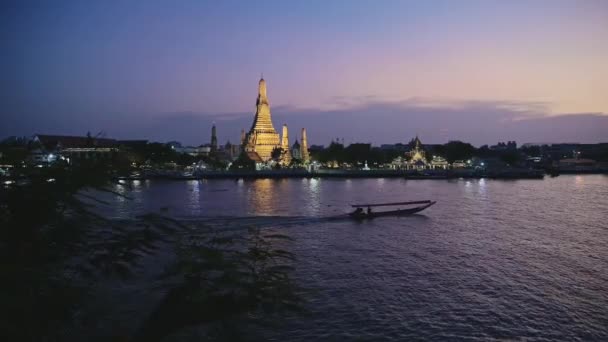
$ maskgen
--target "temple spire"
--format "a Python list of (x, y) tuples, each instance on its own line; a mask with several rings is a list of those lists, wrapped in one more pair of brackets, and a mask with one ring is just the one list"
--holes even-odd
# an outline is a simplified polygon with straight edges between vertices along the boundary
[(255, 152), (263, 162), (271, 159), (273, 149), (281, 146), (280, 135), (276, 132), (272, 122), (270, 107), (268, 102), (266, 84), (265, 80), (261, 77), (258, 87), (258, 95), (256, 103), (256, 111), (253, 123), (248, 135), (245, 148), (246, 152)]
[(288, 166), (291, 162), (291, 153), (289, 147), (288, 126), (284, 123), (282, 130), (281, 148), (281, 152), (280, 163), (284, 166)]
[(211, 143), (210, 143), (212, 152), (213, 151), (217, 151), (218, 143), (217, 138), (216, 127), (214, 122), (212, 126), (211, 139)]
[(288, 127), (285, 123), (283, 126), (282, 133), (281, 148), (285, 150), (289, 149)]
[(266, 83), (264, 79), (262, 77), (259, 82), (258, 93), (258, 104), (268, 104), (267, 94)]
[(307, 138), (306, 129), (302, 127), (301, 136), (301, 158), (304, 163), (309, 163), (310, 159), (308, 148)]

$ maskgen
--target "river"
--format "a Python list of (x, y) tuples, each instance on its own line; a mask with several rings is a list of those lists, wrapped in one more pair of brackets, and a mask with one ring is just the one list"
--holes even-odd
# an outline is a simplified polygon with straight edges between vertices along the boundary
[[(608, 177), (601, 175), (574, 175), (540, 180), (485, 180), (315, 179), (177, 181), (133, 181), (115, 189), (131, 199), (115, 196), (105, 214), (114, 217), (130, 217), (140, 213), (161, 211), (178, 218), (203, 218), (220, 229), (237, 229), (246, 225), (278, 230), (294, 239), (289, 248), (297, 257), (295, 276), (298, 283), (311, 290), (306, 301), (307, 315), (283, 317), (275, 328), (261, 329), (256, 334), (263, 339), (280, 341), (347, 340), (480, 340), (505, 339), (556, 340), (608, 340)], [(412, 217), (389, 217), (360, 222), (347, 219), (327, 219), (348, 212), (350, 202), (387, 202), (428, 199), (438, 202), (430, 208)]]

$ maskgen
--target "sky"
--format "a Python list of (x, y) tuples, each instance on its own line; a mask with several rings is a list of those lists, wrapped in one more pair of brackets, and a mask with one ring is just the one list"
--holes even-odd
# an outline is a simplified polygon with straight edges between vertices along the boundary
[(209, 142), (212, 123), (216, 123), (220, 142), (238, 141), (240, 129), (252, 126), (259, 75), (266, 79), (275, 129), (288, 124), (292, 142), (303, 126), (307, 128), (309, 144), (327, 145), (332, 139), (377, 144), (407, 142), (417, 133), (424, 143), (444, 143), (450, 140), (462, 140), (478, 145), (507, 140), (526, 142), (608, 142), (608, 0), (425, 1), (319, 0), (299, 1), (209, 1), (195, 0), (165, 1), (30, 1), (0, 2), (0, 137), (31, 135), (39, 133), (78, 135), (103, 131), (109, 137), (163, 141), (176, 140), (193, 146)]

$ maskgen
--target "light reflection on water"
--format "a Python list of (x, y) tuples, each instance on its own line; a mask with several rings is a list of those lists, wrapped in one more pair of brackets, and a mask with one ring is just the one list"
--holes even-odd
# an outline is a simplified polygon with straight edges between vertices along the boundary
[[(276, 328), (255, 330), (265, 338), (277, 340), (407, 340), (418, 339), (451, 340), (527, 339), (542, 340), (608, 340), (608, 177), (588, 175), (513, 181), (481, 180), (448, 180), (359, 179), (221, 180), (194, 182), (150, 181), (123, 191), (134, 200), (115, 197), (115, 205), (107, 210), (110, 216), (126, 217), (167, 206), (170, 214), (179, 217), (228, 217), (213, 224), (219, 229), (239, 228), (242, 223), (232, 217), (249, 217), (247, 223), (278, 230), (296, 239), (291, 248), (297, 257), (296, 280), (312, 290), (308, 302), (309, 316), (282, 318)], [(437, 204), (419, 215), (403, 218), (385, 218), (362, 223), (347, 220), (327, 220), (322, 218), (346, 213), (353, 202), (388, 202), (421, 199), (437, 200)]]
[(274, 197), (280, 195), (278, 191), (279, 187), (275, 180), (267, 179), (263, 179), (252, 183), (248, 190), (248, 202), (251, 203), (251, 214), (276, 214), (277, 207), (273, 205), (277, 199)]
[[(386, 202), (404, 200), (430, 199), (439, 201), (433, 209), (448, 206), (456, 202), (473, 211), (478, 207), (502, 211), (521, 210), (534, 212), (545, 211), (556, 205), (568, 210), (576, 201), (582, 201), (586, 207), (603, 206), (606, 193), (606, 176), (561, 176), (541, 181), (533, 180), (500, 181), (483, 179), (477, 180), (466, 179), (445, 181), (429, 180), (378, 179), (321, 179), (243, 180), (161, 181), (147, 180), (118, 185), (113, 188), (119, 195), (110, 198), (118, 205), (101, 209), (111, 217), (130, 217), (147, 212), (156, 212), (162, 207), (170, 207), (170, 213), (175, 216), (245, 216), (254, 215), (277, 216), (316, 216), (333, 215), (348, 210), (348, 205), (357, 202)], [(590, 196), (595, 198), (599, 200), (590, 200)]]
[[(189, 180), (191, 181), (187, 181), (189, 188), (190, 186), (189, 193), (190, 193), (189, 200), (190, 198), (190, 203), (200, 203), (200, 189), (201, 183), (197, 180)], [(197, 216), (201, 215), (200, 206), (196, 205), (192, 205), (190, 206), (192, 215), (196, 215)]]

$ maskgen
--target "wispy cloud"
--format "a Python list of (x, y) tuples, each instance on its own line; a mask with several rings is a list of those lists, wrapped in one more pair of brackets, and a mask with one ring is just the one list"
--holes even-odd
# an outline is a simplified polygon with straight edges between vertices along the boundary
[[(548, 104), (539, 102), (495, 101), (458, 101), (442, 99), (413, 98), (402, 101), (392, 101), (371, 96), (358, 98), (336, 97), (334, 108), (301, 108), (293, 106), (272, 106), (272, 112), (275, 128), (279, 129), (282, 124), (287, 124), (291, 130), (290, 136), (295, 139), (301, 128), (306, 126), (311, 144), (326, 144), (334, 138), (344, 138), (345, 142), (371, 142), (375, 144), (405, 142), (417, 133), (427, 143), (442, 143), (452, 140), (468, 141), (476, 145), (489, 144), (505, 140), (515, 140), (519, 142), (558, 142), (562, 141), (595, 142), (608, 140), (608, 116), (603, 113), (573, 113), (558, 115), (548, 115)], [(250, 129), (254, 114), (253, 110), (249, 112), (209, 113), (189, 111), (131, 115), (120, 113), (100, 115), (84, 120), (75, 120), (75, 114), (49, 115), (44, 122), (45, 132), (61, 134), (81, 134), (103, 130), (112, 136), (123, 138), (145, 138), (161, 141), (176, 140), (195, 145), (209, 142), (212, 122), (216, 122), (220, 141), (238, 141), (241, 129)], [(22, 134), (28, 135), (43, 131), (36, 125), (41, 122), (25, 114), (9, 116), (0, 130), (0, 135)]]
[[(277, 106), (272, 109), (274, 123), (277, 128), (285, 122), (297, 134), (301, 127), (307, 127), (311, 141), (320, 144), (327, 144), (331, 139), (344, 138), (346, 142), (372, 142), (377, 144), (408, 141), (414, 134), (419, 134), (425, 141), (438, 143), (453, 140), (469, 141), (477, 145), (493, 143), (500, 140), (516, 140), (520, 142), (549, 141), (555, 142), (564, 141), (596, 142), (606, 138), (604, 132), (608, 130), (608, 116), (601, 113), (577, 113), (558, 115), (548, 115), (549, 104), (541, 102), (495, 101), (462, 101), (413, 98), (403, 101), (385, 101), (374, 96), (357, 98), (335, 97), (334, 108), (303, 108), (292, 106)], [(200, 127), (211, 121), (220, 122), (218, 128), (227, 139), (236, 140), (241, 128), (249, 129), (254, 113), (243, 113), (199, 114), (194, 121), (199, 123), (186, 124), (187, 127)], [(167, 121), (175, 122), (177, 118), (168, 113)], [(209, 132), (203, 131), (202, 135), (207, 136)], [(185, 127), (180, 131), (189, 129)]]

